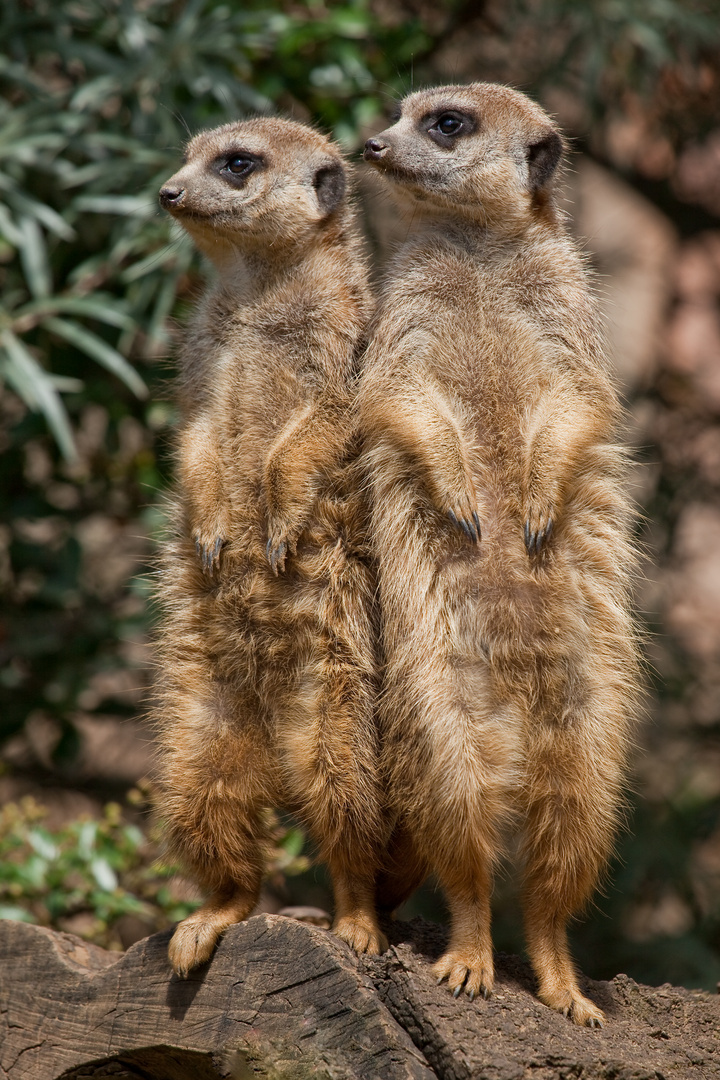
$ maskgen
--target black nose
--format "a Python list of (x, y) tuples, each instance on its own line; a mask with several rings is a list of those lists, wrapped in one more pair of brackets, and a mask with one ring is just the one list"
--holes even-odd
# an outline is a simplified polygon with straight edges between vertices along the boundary
[(388, 144), (377, 138), (371, 138), (366, 141), (363, 157), (367, 161), (378, 161), (385, 155), (389, 148)]
[(177, 207), (182, 203), (185, 195), (185, 188), (163, 187), (159, 193), (159, 199), (160, 203), (164, 208)]

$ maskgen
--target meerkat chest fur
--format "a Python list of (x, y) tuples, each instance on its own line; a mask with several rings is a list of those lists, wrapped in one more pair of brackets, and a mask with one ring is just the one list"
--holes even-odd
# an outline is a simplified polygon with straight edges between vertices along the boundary
[[(345, 166), (337, 150), (318, 133), (269, 119), (236, 124), (198, 135), (188, 146), (185, 166), (164, 186), (160, 199), (214, 265), (215, 279), (202, 302), (183, 349), (180, 378), (181, 421), (178, 457), (181, 487), (191, 535), (212, 565), (234, 531), (235, 543), (261, 557), (261, 535), (276, 508), (280, 517), (303, 516), (303, 529), (310, 520), (310, 510), (342, 462), (336, 434), (350, 407), (355, 365), (369, 311), (370, 300), (361, 245), (345, 195)], [(294, 546), (299, 525), (296, 521), (291, 542)]]
[[(423, 131), (444, 109), (421, 100), (412, 116), (387, 130), (369, 155), (387, 175), (399, 200), (412, 204), (410, 236), (393, 261), (386, 278), (367, 363), (364, 400), (393, 380), (411, 398), (421, 383), (447, 410), (465, 447), (466, 465), (471, 473), (490, 529), (516, 527), (524, 512), (523, 495), (531, 482), (532, 458), (539, 431), (558, 413), (573, 413), (580, 427), (589, 426), (600, 439), (612, 439), (618, 415), (617, 398), (604, 352), (600, 325), (583, 260), (552, 202), (549, 186), (563, 147), (559, 136), (541, 111), (500, 95), (500, 101), (474, 122), (466, 118), (468, 147), (457, 163), (448, 151), (461, 145), (457, 136), (445, 139), (439, 159), (436, 145), (429, 156), (417, 148)], [(561, 436), (554, 452), (566, 452)]]

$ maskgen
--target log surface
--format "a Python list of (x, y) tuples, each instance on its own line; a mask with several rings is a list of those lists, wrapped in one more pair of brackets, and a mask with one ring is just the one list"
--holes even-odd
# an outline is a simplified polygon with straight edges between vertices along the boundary
[(228, 930), (212, 961), (183, 982), (171, 974), (166, 955), (169, 932), (151, 936), (122, 954), (105, 952), (74, 937), (21, 923), (0, 922), (0, 1080), (141, 1080), (214, 1080), (218, 1078), (288, 1080), (362, 1078), (366, 1080), (471, 1080), (570, 1080), (708, 1080), (720, 1077), (720, 996), (673, 987), (648, 988), (621, 974), (610, 982), (585, 981), (585, 991), (604, 1009), (609, 1022), (601, 1031), (577, 1028), (536, 1001), (529, 967), (516, 957), (499, 955), (496, 990), (489, 1001), (454, 1000), (445, 986), (436, 986), (429, 967), (444, 945), (444, 930), (418, 920), (390, 927), (392, 946), (382, 957), (359, 958), (329, 932), (279, 916), (260, 915)]

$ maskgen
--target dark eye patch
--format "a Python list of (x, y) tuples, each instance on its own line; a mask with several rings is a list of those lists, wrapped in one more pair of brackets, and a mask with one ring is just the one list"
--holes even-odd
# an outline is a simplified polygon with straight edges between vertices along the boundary
[(390, 124), (392, 125), (396, 123), (401, 119), (402, 113), (402, 109), (400, 103), (396, 103), (392, 109), (389, 116)]
[(228, 151), (216, 158), (213, 164), (214, 169), (219, 173), (222, 178), (234, 186), (242, 186), (248, 177), (254, 172), (265, 167), (265, 161), (261, 156), (242, 149)]
[(426, 133), (437, 145), (445, 149), (452, 149), (457, 138), (471, 134), (477, 129), (478, 123), (476, 118), (472, 113), (450, 108), (437, 109), (423, 117), (420, 122), (420, 129)]

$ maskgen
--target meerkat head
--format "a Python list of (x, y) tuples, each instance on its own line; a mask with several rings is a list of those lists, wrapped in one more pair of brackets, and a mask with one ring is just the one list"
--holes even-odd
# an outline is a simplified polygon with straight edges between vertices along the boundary
[(538, 105), (516, 90), (497, 84), (477, 83), (464, 86), (446, 86), (415, 92), (400, 102), (391, 126), (365, 143), (364, 157), (386, 176), (399, 200), (412, 202), (413, 209), (436, 215), (463, 216), (504, 232), (520, 232), (540, 207), (548, 204), (553, 181), (563, 150), (563, 141), (555, 124)]
[(186, 229), (200, 249), (219, 265), (241, 252), (261, 251), (271, 259), (274, 251), (286, 256), (291, 246), (311, 244), (314, 237), (321, 238), (341, 221), (345, 209), (346, 171), (340, 151), (324, 136), (303, 124), (276, 118), (263, 118), (229, 124), (197, 135), (187, 145), (183, 167), (165, 182), (159, 193), (160, 204)]

